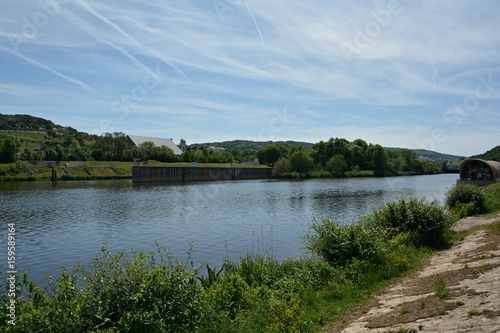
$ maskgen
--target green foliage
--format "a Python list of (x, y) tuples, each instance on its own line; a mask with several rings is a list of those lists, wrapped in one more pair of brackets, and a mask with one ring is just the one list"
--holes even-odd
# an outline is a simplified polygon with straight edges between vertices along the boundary
[(14, 163), (0, 165), (0, 176), (14, 176), (18, 175), (21, 170), (21, 164), (18, 160), (18, 162)]
[(272, 165), (282, 157), (280, 149), (276, 146), (272, 144), (270, 144), (258, 151), (257, 156), (261, 164)]
[(285, 172), (278, 175), (277, 176), (278, 178), (287, 179), (300, 179), (302, 175), (295, 171), (291, 172)]
[(306, 244), (306, 249), (313, 253), (318, 255), (334, 266), (344, 266), (352, 262), (353, 259), (364, 260), (379, 260), (382, 254), (384, 238), (372, 228), (366, 228), (363, 224), (357, 223), (346, 225), (342, 225), (328, 218), (324, 218), (320, 221), (314, 220), (309, 228), (315, 233), (309, 233), (304, 236)]
[(313, 160), (305, 150), (298, 150), (291, 155), (289, 159), (291, 167), (292, 170), (299, 173), (308, 173), (311, 169), (312, 171), (313, 164)]
[(479, 208), (475, 202), (463, 203), (459, 202), (458, 201), (453, 209), (456, 218), (459, 219), (464, 218), (469, 216), (473, 216), (477, 215), (481, 213), (481, 209)]
[(349, 171), (345, 173), (345, 176), (350, 178), (353, 177), (372, 177), (374, 176), (374, 172), (371, 170), (352, 170), (354, 171)]
[(446, 205), (455, 211), (461, 217), (472, 215), (480, 213), (484, 210), (485, 196), (483, 189), (475, 185), (469, 184), (457, 184), (446, 193)]
[(345, 159), (343, 155), (339, 154), (335, 154), (327, 163), (327, 166), (328, 170), (332, 172), (335, 175), (340, 177), (344, 176), (344, 173), (348, 170), (348, 166)]
[(447, 298), (449, 293), (445, 279), (441, 277), (436, 283), (436, 290), (435, 294), (438, 298), (443, 299)]
[(387, 166), (388, 161), (387, 155), (385, 151), (381, 145), (378, 144), (373, 147), (372, 157), (373, 155), (373, 169), (376, 176), (383, 176)]
[(40, 118), (27, 115), (12, 115), (0, 114), (0, 130), (32, 130), (37, 131), (39, 130), (50, 129), (57, 126), (53, 122)]
[(427, 202), (425, 199), (418, 199), (412, 198), (408, 200), (402, 199), (398, 201), (387, 203), (374, 211), (372, 215), (366, 217), (365, 223), (369, 226), (373, 228), (386, 230), (391, 237), (393, 237), (401, 233), (409, 232), (413, 235), (414, 245), (438, 247), (445, 245), (445, 232), (451, 224), (451, 217), (444, 208), (436, 201)]
[(12, 163), (16, 161), (17, 148), (16, 141), (12, 136), (9, 136), (4, 139), (0, 141), (0, 163)]
[(500, 145), (499, 145), (484, 153), (484, 154), (472, 156), (473, 158), (477, 158), (485, 160), (492, 160), (500, 162)]
[(280, 158), (275, 164), (273, 168), (273, 171), (274, 175), (279, 177), (281, 175), (291, 170), (291, 165), (288, 159), (284, 158)]
[(493, 212), (498, 211), (500, 210), (500, 183), (496, 183), (485, 187), (484, 190), (485, 196), (484, 207), (484, 211), (489, 213)]
[(27, 298), (19, 300), (19, 310), (15, 328), (16, 332), (42, 331), (47, 332), (81, 332), (113, 329), (122, 332), (134, 332), (195, 331), (200, 315), (200, 296), (201, 288), (196, 277), (196, 269), (193, 273), (187, 269), (186, 265), (171, 258), (167, 251), (159, 248), (157, 254), (132, 251), (122, 251), (113, 255), (106, 246), (102, 248), (101, 255), (89, 261), (87, 266), (76, 266), (72, 272), (63, 269), (59, 278), (54, 280), (49, 276), (48, 287), (45, 291), (29, 281), (26, 274), (21, 284), (22, 292)]

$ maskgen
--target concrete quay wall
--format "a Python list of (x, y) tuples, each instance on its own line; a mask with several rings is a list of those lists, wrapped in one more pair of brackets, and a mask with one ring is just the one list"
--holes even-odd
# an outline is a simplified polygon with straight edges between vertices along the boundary
[(244, 168), (232, 167), (228, 168), (198, 167), (164, 167), (134, 166), (132, 170), (132, 182), (158, 182), (181, 181), (199, 181), (222, 180), (264, 179), (271, 178), (272, 176), (272, 168)]

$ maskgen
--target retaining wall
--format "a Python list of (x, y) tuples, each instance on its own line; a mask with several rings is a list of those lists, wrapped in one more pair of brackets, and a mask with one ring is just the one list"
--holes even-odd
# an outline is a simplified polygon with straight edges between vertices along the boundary
[(160, 167), (134, 166), (132, 169), (132, 182), (158, 182), (181, 181), (198, 181), (221, 180), (263, 179), (272, 178), (272, 168), (240, 168), (236, 167), (226, 168), (198, 167)]

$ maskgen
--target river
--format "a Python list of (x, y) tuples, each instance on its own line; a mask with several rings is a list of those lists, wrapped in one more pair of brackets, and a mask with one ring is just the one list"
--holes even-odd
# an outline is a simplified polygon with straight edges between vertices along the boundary
[(279, 259), (304, 255), (302, 236), (308, 230), (308, 226), (314, 218), (330, 217), (339, 222), (348, 223), (371, 211), (387, 201), (412, 197), (434, 199), (443, 202), (446, 191), (454, 185), (457, 174), (385, 178), (317, 179), (295, 181), (269, 180), (224, 181), (181, 184), (161, 184), (137, 185), (128, 180), (58, 182), (54, 185), (50, 182), (30, 182), (0, 183), (0, 229), (2, 258), (0, 271), (6, 272), (7, 236), (8, 223), (16, 223), (17, 270), (28, 270), (32, 281), (43, 282), (47, 273), (58, 275), (62, 265), (70, 269), (75, 264), (96, 256), (105, 242), (114, 253), (123, 249), (155, 250), (155, 242), (169, 249), (174, 257), (184, 260), (188, 258), (187, 251), (192, 247), (191, 256), (197, 266), (206, 262), (219, 267), (225, 258), (234, 259), (249, 252), (273, 255)]

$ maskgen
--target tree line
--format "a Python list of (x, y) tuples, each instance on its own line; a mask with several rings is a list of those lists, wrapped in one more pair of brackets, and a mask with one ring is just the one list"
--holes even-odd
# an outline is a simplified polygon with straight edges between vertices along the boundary
[(161, 162), (235, 163), (248, 162), (258, 159), (259, 163), (268, 165), (273, 167), (276, 175), (286, 175), (293, 173), (304, 175), (313, 172), (323, 172), (332, 176), (340, 177), (352, 172), (371, 171), (376, 176), (391, 174), (420, 174), (441, 172), (439, 164), (416, 158), (416, 153), (408, 149), (384, 149), (381, 145), (368, 143), (361, 139), (357, 139), (351, 142), (343, 138), (331, 138), (327, 141), (320, 141), (314, 144), (302, 145), (287, 142), (269, 143), (259, 150), (247, 149), (240, 145), (237, 149), (221, 151), (212, 151), (204, 145), (191, 146), (181, 155), (175, 155), (171, 149), (165, 146), (156, 146), (151, 142), (145, 142), (132, 148), (128, 148), (126, 134), (121, 132), (107, 133), (100, 136), (79, 132), (72, 128), (52, 129), (37, 133), (40, 137), (36, 142), (37, 147), (33, 149), (34, 144), (27, 136), (5, 134), (0, 139), (0, 162), (7, 163), (13, 162), (17, 159), (30, 160), (103, 161), (131, 161), (135, 158), (143, 160), (155, 160)]
[(355, 173), (362, 171), (372, 171), (366, 175), (382, 176), (387, 175), (424, 174), (442, 172), (439, 164), (417, 158), (414, 151), (407, 149), (386, 150), (380, 144), (369, 144), (360, 138), (350, 142), (343, 138), (330, 138), (329, 140), (316, 143), (310, 148), (271, 144), (258, 151), (259, 162), (273, 166), (276, 176), (288, 176), (292, 173), (305, 176), (312, 172), (323, 172), (327, 175), (342, 177), (348, 172)]

